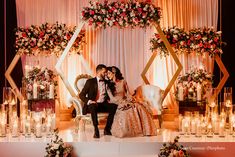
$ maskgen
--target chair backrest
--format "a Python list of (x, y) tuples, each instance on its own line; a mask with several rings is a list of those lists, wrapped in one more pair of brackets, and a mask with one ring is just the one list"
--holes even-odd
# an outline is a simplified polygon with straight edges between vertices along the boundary
[(76, 90), (77, 90), (78, 94), (80, 93), (83, 88), (85, 84), (88, 79), (92, 78), (93, 77), (87, 74), (80, 74), (82, 75), (78, 75), (75, 81), (74, 85)]
[(139, 86), (136, 90), (136, 96), (139, 97), (139, 98), (149, 102), (151, 105), (151, 106), (155, 111), (157, 115), (160, 115), (162, 110), (162, 103), (163, 89), (162, 91), (159, 87), (152, 85), (141, 85), (143, 86)]

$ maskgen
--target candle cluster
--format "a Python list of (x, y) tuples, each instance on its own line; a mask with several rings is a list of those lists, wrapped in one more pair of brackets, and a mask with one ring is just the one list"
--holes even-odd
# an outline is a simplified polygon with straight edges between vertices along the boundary
[(226, 115), (223, 111), (220, 115), (216, 113), (209, 113), (205, 115), (207, 116), (200, 115), (197, 111), (193, 114), (190, 112), (185, 112), (185, 116), (180, 115), (179, 118), (179, 130), (181, 135), (187, 135), (185, 136), (193, 135), (197, 137), (202, 137), (203, 135), (209, 137), (214, 137), (212, 136), (217, 135), (220, 137), (225, 137), (227, 132), (231, 135), (235, 136), (235, 114), (231, 114), (228, 123), (226, 123), (227, 120)]
[(6, 112), (0, 112), (0, 137), (5, 137), (8, 135), (12, 137), (18, 137), (21, 135), (27, 137), (32, 137), (34, 134), (36, 138), (40, 138), (44, 135), (46, 136), (50, 136), (53, 130), (55, 129), (56, 125), (56, 117), (54, 112), (53, 114), (51, 109), (47, 109), (42, 112), (37, 112), (31, 111), (25, 112), (25, 110), (22, 111), (20, 118), (18, 117), (16, 112), (14, 112), (12, 117), (11, 118), (12, 123), (8, 125), (7, 123)]

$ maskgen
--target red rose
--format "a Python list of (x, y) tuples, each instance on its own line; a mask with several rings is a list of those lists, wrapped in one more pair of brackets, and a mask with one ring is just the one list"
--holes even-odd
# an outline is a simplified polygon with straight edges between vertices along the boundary
[(82, 11), (82, 16), (86, 15), (85, 14), (85, 11)]
[(67, 40), (71, 40), (69, 39), (71, 38), (69, 34), (66, 34)]
[(142, 17), (144, 18), (148, 15), (146, 13), (142, 13)]
[(184, 156), (184, 152), (181, 150), (179, 150), (179, 156), (182, 157)]
[(110, 13), (112, 13), (112, 10), (110, 9), (107, 11)]
[(142, 13), (143, 8), (142, 10), (142, 8), (139, 8), (137, 9), (139, 13)]
[(172, 47), (176, 47), (176, 44), (171, 44)]
[(155, 34), (155, 36), (156, 38), (160, 38), (160, 35), (159, 34)]
[(216, 38), (218, 37), (214, 38), (214, 42), (218, 42), (218, 38)]
[(124, 12), (122, 13), (121, 14), (122, 17), (126, 17), (126, 13)]
[(170, 35), (167, 35), (167, 38), (170, 38)]
[(115, 20), (114, 25), (118, 25), (118, 21), (117, 23)]
[(90, 19), (88, 23), (90, 24), (88, 25), (92, 25), (93, 21), (93, 19)]
[(202, 47), (204, 45), (201, 43), (200, 42), (199, 47)]
[(190, 45), (191, 43), (191, 41), (189, 39), (187, 42), (187, 45)]
[(22, 33), (23, 38), (24, 37), (27, 37), (26, 33)]
[(89, 11), (90, 15), (94, 15), (95, 13), (95, 11), (93, 10), (91, 10)]
[(41, 30), (39, 37), (42, 38), (44, 36), (44, 32), (42, 31)]
[(101, 25), (101, 22), (97, 22), (97, 25)]
[(137, 18), (135, 18), (135, 22), (139, 22), (139, 19)]

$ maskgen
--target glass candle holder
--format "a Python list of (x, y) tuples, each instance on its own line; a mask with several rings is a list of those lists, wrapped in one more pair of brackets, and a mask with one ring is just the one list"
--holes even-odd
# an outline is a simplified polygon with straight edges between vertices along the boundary
[(191, 134), (194, 135), (196, 134), (196, 122), (195, 118), (192, 118), (191, 123)]
[(207, 127), (207, 137), (212, 138), (213, 136), (212, 124), (210, 122)]
[(178, 128), (179, 126), (179, 132), (182, 132), (182, 123), (183, 117), (180, 113), (178, 119), (179, 119), (178, 123), (179, 122)]
[(41, 138), (42, 136), (42, 124), (38, 122), (37, 124), (36, 122), (35, 130), (35, 134), (36, 138)]
[(232, 133), (233, 131), (232, 136), (235, 137), (235, 123), (233, 123), (232, 126)]
[(19, 131), (18, 120), (16, 117), (13, 122), (12, 129), (11, 134), (12, 132), (12, 137), (18, 137), (19, 135)]
[(202, 132), (201, 123), (199, 119), (196, 123), (196, 135), (194, 136), (199, 137), (203, 136), (202, 135)]
[(0, 137), (6, 137), (6, 132), (7, 130), (6, 131), (7, 125), (7, 120), (6, 113), (4, 112), (0, 112)]
[(225, 121), (223, 120), (221, 120), (219, 127), (219, 137), (225, 137)]

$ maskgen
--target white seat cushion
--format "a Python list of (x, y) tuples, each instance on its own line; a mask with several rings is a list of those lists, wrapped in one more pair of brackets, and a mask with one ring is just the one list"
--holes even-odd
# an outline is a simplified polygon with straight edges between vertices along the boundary
[(161, 114), (162, 102), (162, 93), (163, 89), (162, 91), (159, 87), (152, 85), (142, 85), (137, 88), (136, 94), (140, 97), (146, 101), (148, 101), (150, 104), (153, 110), (154, 111), (155, 111), (157, 115), (160, 115)]

